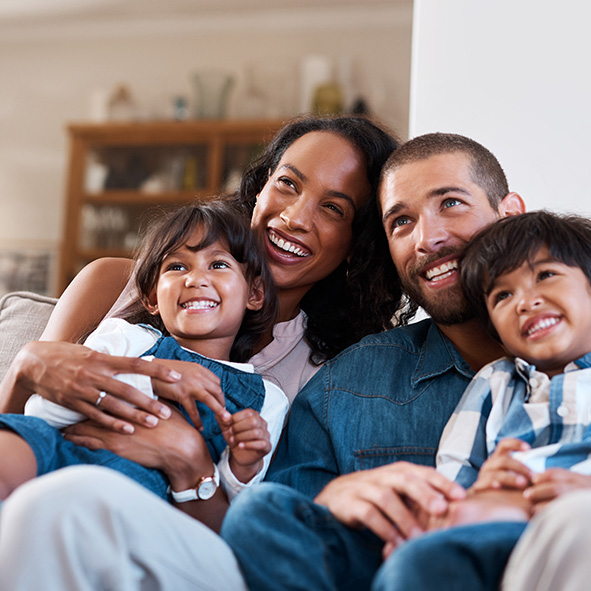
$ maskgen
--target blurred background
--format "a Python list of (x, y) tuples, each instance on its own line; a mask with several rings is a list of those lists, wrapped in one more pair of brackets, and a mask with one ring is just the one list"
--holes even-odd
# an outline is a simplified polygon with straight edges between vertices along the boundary
[[(493, 2), (461, 0), (150, 0), (1, 0), (0, 13), (0, 293), (22, 288), (58, 296), (66, 276), (60, 272), (60, 257), (69, 256), (70, 273), (96, 254), (121, 254), (132, 245), (135, 226), (130, 220), (130, 202), (138, 208), (161, 201), (172, 203), (194, 192), (231, 188), (244, 163), (281, 122), (303, 111), (348, 112), (355, 109), (378, 117), (402, 139), (434, 130), (467, 134), (492, 149), (506, 169), (511, 188), (521, 193), (531, 209), (545, 207), (591, 214), (588, 184), (591, 88), (590, 74), (591, 38), (588, 34), (591, 7), (577, 0), (497, 0)], [(138, 145), (143, 156), (141, 175), (130, 165)], [(138, 136), (139, 127), (164, 124)], [(125, 161), (127, 174), (113, 181)], [(197, 167), (202, 155), (207, 164), (202, 174)], [(116, 234), (115, 246), (103, 227)], [(181, 180), (169, 184), (174, 169)], [(171, 123), (187, 131), (179, 135)], [(165, 139), (155, 145), (154, 133)]]

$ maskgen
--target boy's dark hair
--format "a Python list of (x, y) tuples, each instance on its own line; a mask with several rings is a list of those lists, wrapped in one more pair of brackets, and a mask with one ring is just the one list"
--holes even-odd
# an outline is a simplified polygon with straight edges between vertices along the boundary
[(501, 201), (509, 192), (508, 183), (504, 172), (496, 157), (486, 148), (471, 138), (456, 134), (438, 132), (422, 135), (414, 138), (405, 143), (388, 159), (382, 171), (381, 180), (403, 165), (423, 160), (440, 154), (463, 153), (469, 158), (472, 181), (482, 189), (486, 195), (492, 208), (497, 211)]
[[(312, 287), (302, 300), (301, 307), (308, 316), (305, 337), (311, 348), (311, 362), (320, 364), (363, 337), (392, 327), (392, 318), (405, 301), (397, 273), (392, 261), (378, 211), (377, 194), (381, 168), (389, 156), (398, 146), (398, 142), (389, 131), (370, 119), (360, 116), (317, 117), (302, 116), (289, 121), (277, 134), (267, 147), (264, 153), (243, 175), (240, 191), (234, 198), (251, 216), (258, 195), (277, 166), (286, 150), (298, 139), (311, 132), (327, 132), (340, 136), (357, 149), (365, 161), (367, 178), (371, 188), (370, 198), (357, 213), (353, 222), (353, 239), (349, 261), (344, 261), (335, 271)], [(401, 312), (400, 317), (403, 321), (408, 316)]]
[[(217, 240), (224, 241), (230, 253), (244, 268), (245, 279), (250, 287), (255, 280), (260, 281), (264, 294), (264, 301), (260, 310), (246, 310), (243, 321), (231, 350), (230, 359), (239, 362), (246, 361), (253, 353), (254, 347), (275, 322), (278, 309), (276, 288), (270, 273), (263, 247), (255, 233), (250, 230), (249, 219), (230, 202), (221, 198), (214, 198), (201, 201), (197, 201), (161, 215), (157, 220), (151, 223), (140, 244), (135, 273), (135, 283), (141, 298), (145, 301), (156, 287), (162, 262), (165, 257), (183, 245), (197, 228), (202, 228), (204, 233), (202, 241), (196, 246), (197, 250), (205, 248)], [(168, 335), (160, 317), (151, 315), (145, 307), (127, 316), (126, 320), (135, 323), (143, 322), (151, 325)]]
[(591, 220), (577, 215), (563, 215), (541, 210), (500, 219), (479, 232), (470, 242), (464, 251), (460, 261), (462, 287), (468, 303), (476, 315), (495, 338), (499, 338), (490, 320), (485, 301), (486, 296), (491, 292), (495, 282), (499, 277), (516, 269), (525, 262), (532, 263), (539, 249), (546, 246), (554, 259), (568, 266), (581, 268), (591, 285)]

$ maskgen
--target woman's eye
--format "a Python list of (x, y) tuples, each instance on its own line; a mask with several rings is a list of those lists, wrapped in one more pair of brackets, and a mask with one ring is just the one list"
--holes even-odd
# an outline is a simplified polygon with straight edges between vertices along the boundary
[(295, 189), (296, 187), (295, 183), (289, 177), (281, 176), (283, 177), (279, 177), (278, 182), (290, 188), (291, 189)]
[(343, 218), (344, 215), (344, 211), (338, 206), (334, 204), (330, 203), (325, 206), (329, 210), (333, 211)]

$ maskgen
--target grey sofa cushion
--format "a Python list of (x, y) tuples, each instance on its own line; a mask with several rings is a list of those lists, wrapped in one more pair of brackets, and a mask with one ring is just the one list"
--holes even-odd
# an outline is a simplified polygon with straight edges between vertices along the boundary
[(53, 310), (57, 299), (28, 292), (12, 292), (7, 294), (0, 299), (0, 380), (2, 380), (15, 355), (23, 345), (30, 341), (38, 339), (42, 333)]

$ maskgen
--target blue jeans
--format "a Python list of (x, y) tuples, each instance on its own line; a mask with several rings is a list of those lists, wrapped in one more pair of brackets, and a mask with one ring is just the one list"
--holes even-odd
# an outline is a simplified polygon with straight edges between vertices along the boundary
[(316, 504), (308, 497), (286, 486), (272, 483), (263, 483), (252, 490), (244, 491), (233, 502), (224, 520), (221, 535), (234, 551), (248, 586), (254, 591), (358, 591), (369, 590), (374, 576), (382, 561), (381, 556), (382, 542), (367, 530), (357, 531), (344, 526), (324, 507)]
[(373, 591), (498, 591), (503, 572), (511, 552), (528, 523), (522, 522), (490, 522), (431, 532), (407, 542), (393, 552), (380, 569), (374, 581)]

